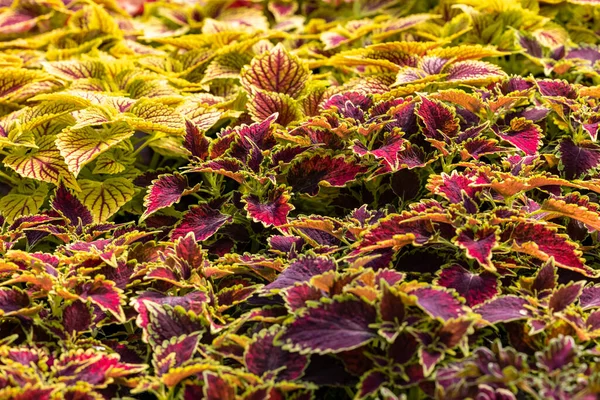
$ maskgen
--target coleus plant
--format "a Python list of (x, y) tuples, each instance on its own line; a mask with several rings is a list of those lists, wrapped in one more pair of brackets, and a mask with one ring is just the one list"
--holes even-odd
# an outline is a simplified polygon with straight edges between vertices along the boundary
[(425, 1), (55, 1), (0, 1), (0, 375), (0, 399), (85, 399), (367, 399), (595, 399), (599, 392), (600, 280), (598, 232), (600, 225), (598, 42), (598, 1)]

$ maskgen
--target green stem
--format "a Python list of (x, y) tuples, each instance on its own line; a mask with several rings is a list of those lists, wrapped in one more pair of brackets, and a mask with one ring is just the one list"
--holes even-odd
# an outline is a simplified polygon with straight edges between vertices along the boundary
[(14, 186), (18, 186), (19, 182), (16, 179), (1, 171), (0, 172), (0, 178), (5, 180), (7, 181)]

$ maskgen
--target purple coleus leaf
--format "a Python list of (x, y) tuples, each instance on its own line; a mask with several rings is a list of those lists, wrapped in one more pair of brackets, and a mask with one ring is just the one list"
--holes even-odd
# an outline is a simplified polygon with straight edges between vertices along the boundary
[(275, 332), (265, 332), (256, 336), (253, 341), (248, 347), (244, 355), (244, 362), (249, 371), (254, 374), (268, 379), (285, 380), (289, 381), (298, 379), (302, 374), (308, 363), (308, 359), (305, 355), (289, 352), (278, 346), (274, 346)]
[(438, 285), (454, 289), (466, 300), (467, 305), (472, 307), (492, 298), (498, 294), (498, 282), (495, 275), (486, 271), (479, 274), (474, 274), (458, 265), (454, 265), (443, 269), (437, 282)]
[(516, 296), (508, 295), (506, 296), (499, 297), (485, 303), (474, 309), (474, 311), (482, 315), (483, 319), (493, 324), (499, 322), (507, 322), (530, 318), (531, 317), (531, 313), (525, 306), (529, 304), (528, 300)]
[(571, 336), (565, 336), (561, 335), (550, 340), (550, 343), (547, 348), (543, 351), (536, 353), (536, 357), (538, 365), (550, 372), (559, 369), (563, 369), (576, 360), (578, 350), (574, 340)]
[(597, 145), (591, 142), (584, 142), (576, 144), (569, 138), (565, 138), (560, 143), (558, 147), (560, 161), (566, 178), (571, 179), (577, 178), (583, 175), (592, 173), (600, 164), (600, 146)]
[(84, 332), (91, 328), (92, 320), (92, 313), (89, 307), (83, 302), (76, 300), (63, 309), (62, 321), (65, 332), (71, 334), (75, 332)]
[(0, 291), (0, 309), (2, 312), (2, 314), (7, 314), (16, 312), (21, 309), (29, 307), (31, 305), (31, 301), (29, 296), (26, 292), (21, 290), (17, 288), (12, 289), (6, 288), (2, 288)]
[(501, 130), (496, 127), (494, 131), (499, 137), (513, 145), (524, 152), (528, 155), (533, 155), (537, 153), (537, 149), (541, 144), (541, 137), (542, 135), (540, 127), (531, 121), (524, 118), (513, 118), (510, 122), (510, 126)]
[(147, 194), (144, 199), (145, 212), (141, 216), (140, 220), (143, 220), (155, 212), (163, 208), (169, 207), (174, 204), (180, 201), (181, 197), (194, 192), (198, 189), (198, 186), (192, 189), (188, 189), (188, 182), (187, 177), (176, 172), (172, 174), (161, 175), (155, 180), (153, 180)]
[(549, 299), (548, 308), (553, 312), (560, 312), (576, 301), (581, 293), (583, 288), (583, 283), (573, 283), (568, 285), (557, 288), (552, 294)]
[(337, 353), (359, 347), (368, 343), (377, 336), (377, 331), (370, 325), (376, 322), (377, 314), (375, 307), (359, 299), (353, 298), (332, 300), (332, 302), (322, 303), (317, 307), (307, 309), (305, 313), (295, 319), (277, 339), (284, 344), (284, 349), (301, 352), (302, 354), (311, 353), (321, 354), (330, 353)]
[(61, 183), (57, 188), (51, 205), (54, 210), (59, 212), (69, 220), (72, 226), (78, 226), (80, 220), (82, 225), (88, 225), (93, 222), (93, 218), (88, 208), (80, 202), (80, 200), (76, 197)]
[(446, 138), (451, 138), (457, 135), (459, 131), (459, 123), (454, 113), (450, 108), (439, 101), (435, 100), (431, 100), (425, 97), (421, 97), (421, 104), (418, 109), (418, 115), (422, 121), (424, 126), (423, 133), (428, 139), (443, 140)]
[(440, 318), (445, 321), (452, 319), (457, 318), (465, 313), (464, 308), (458, 299), (453, 296), (449, 291), (428, 287), (430, 288), (422, 288), (411, 291), (409, 294), (417, 297), (417, 304), (421, 309), (434, 318)]
[(585, 310), (593, 308), (597, 308), (600, 307), (600, 286), (595, 286), (588, 287), (583, 289), (579, 297), (579, 303), (581, 307)]
[(290, 265), (279, 275), (275, 281), (264, 287), (264, 290), (279, 289), (283, 289), (292, 286), (297, 282), (306, 282), (312, 277), (336, 269), (336, 264), (330, 257), (307, 255), (301, 257)]
[(261, 200), (257, 195), (249, 195), (242, 198), (246, 203), (245, 208), (249, 215), (255, 222), (259, 222), (267, 226), (279, 226), (287, 223), (287, 216), (295, 207), (289, 203), (290, 196), (289, 192), (282, 187), (269, 191), (267, 198)]
[(225, 215), (205, 204), (199, 206), (193, 207), (187, 212), (184, 215), (182, 219), (171, 233), (171, 239), (174, 240), (180, 237), (186, 236), (189, 232), (193, 232), (198, 241), (202, 241), (207, 239), (216, 233), (222, 225), (233, 220), (230, 216)]
[(287, 181), (294, 191), (314, 196), (319, 193), (319, 184), (336, 187), (343, 187), (349, 182), (355, 180), (358, 175), (367, 171), (367, 168), (343, 157), (337, 157), (316, 155), (308, 159), (304, 159), (294, 163), (289, 170), (287, 177)]

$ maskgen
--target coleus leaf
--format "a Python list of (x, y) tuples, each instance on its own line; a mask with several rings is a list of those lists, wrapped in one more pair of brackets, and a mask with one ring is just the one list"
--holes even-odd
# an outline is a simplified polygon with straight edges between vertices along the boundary
[(244, 196), (242, 200), (246, 203), (245, 208), (249, 215), (254, 221), (259, 222), (267, 226), (278, 226), (286, 224), (288, 215), (295, 207), (289, 201), (291, 196), (283, 186), (269, 191), (267, 197), (261, 200), (257, 195), (250, 195)]
[(251, 96), (248, 106), (248, 111), (255, 121), (262, 121), (275, 113), (277, 115), (276, 122), (283, 126), (286, 126), (291, 123), (300, 119), (302, 115), (299, 104), (291, 97), (285, 94), (268, 92), (254, 88), (254, 92)]
[(439, 101), (435, 100), (431, 100), (425, 97), (421, 97), (421, 102), (417, 114), (423, 123), (424, 127), (423, 132), (426, 137), (430, 139), (443, 140), (446, 138), (451, 138), (457, 135), (459, 130), (459, 123), (454, 113), (450, 108)]
[(421, 288), (411, 291), (409, 294), (417, 297), (417, 305), (434, 318), (440, 318), (445, 321), (459, 317), (465, 313), (464, 307), (462, 305), (449, 291), (433, 288)]
[(81, 203), (79, 199), (74, 196), (65, 186), (61, 184), (57, 187), (52, 203), (52, 208), (66, 217), (70, 222), (72, 226), (78, 226), (81, 221), (82, 226), (92, 224), (93, 220), (92, 214), (86, 206)]
[(456, 242), (461, 248), (465, 249), (466, 253), (469, 257), (477, 260), (483, 267), (491, 267), (492, 251), (498, 244), (499, 236), (496, 229), (492, 227), (482, 227), (476, 230), (470, 227), (465, 227), (457, 231), (458, 235), (456, 238)]
[(118, 123), (106, 128), (98, 128), (86, 127), (79, 130), (65, 129), (57, 136), (56, 145), (66, 162), (69, 169), (76, 177), (83, 167), (105, 151), (123, 141), (129, 138), (133, 135), (133, 130), (126, 124), (122, 123)]
[(526, 222), (520, 222), (514, 228), (511, 235), (513, 242), (513, 249), (519, 252), (525, 253), (540, 259), (546, 261), (553, 256), (557, 266), (576, 271), (588, 276), (595, 276), (595, 272), (585, 265), (580, 257), (581, 253), (575, 243), (568, 241), (566, 237), (557, 233), (554, 229), (542, 224)]
[(591, 173), (594, 170), (600, 165), (600, 147), (593, 143), (589, 142), (584, 142), (576, 144), (569, 138), (564, 138), (560, 143), (558, 147), (560, 162), (566, 178), (571, 179), (577, 178), (583, 175)]
[(313, 196), (317, 195), (319, 191), (319, 185), (338, 187), (343, 187), (349, 182), (355, 180), (358, 175), (367, 171), (367, 168), (342, 157), (322, 156), (316, 155), (310, 158), (301, 160), (293, 163), (288, 173), (287, 178), (288, 183), (295, 191)]
[(290, 54), (283, 45), (279, 44), (272, 49), (254, 58), (249, 65), (244, 68), (241, 73), (241, 83), (248, 92), (252, 93), (254, 87), (267, 91), (285, 94), (295, 99), (302, 91), (309, 77), (310, 73), (308, 69), (297, 57)]
[(312, 276), (319, 275), (328, 271), (336, 270), (336, 264), (332, 259), (323, 256), (319, 256), (305, 255), (307, 256), (302, 256), (287, 267), (282, 273), (278, 275), (277, 279), (268, 285), (264, 287), (264, 290), (279, 289), (283, 289), (292, 286), (297, 282), (300, 283), (309, 281)]
[(124, 205), (133, 198), (135, 191), (133, 183), (129, 180), (125, 178), (117, 177), (119, 178), (109, 178), (103, 181), (97, 181), (85, 179), (80, 181), (81, 192), (76, 195), (93, 215), (94, 222), (98, 223), (104, 222), (118, 211)]
[(195, 236), (198, 241), (202, 241), (207, 239), (216, 233), (222, 225), (233, 220), (230, 216), (225, 215), (205, 204), (199, 206), (193, 207), (185, 213), (182, 219), (171, 233), (171, 237), (173, 240), (187, 235), (190, 232), (194, 232)]
[(153, 356), (153, 363), (159, 376), (167, 373), (170, 369), (179, 367), (184, 363), (192, 358), (198, 346), (200, 335), (198, 333), (174, 337), (169, 340), (156, 347)]
[(549, 309), (553, 312), (560, 312), (573, 303), (577, 300), (582, 292), (583, 287), (583, 283), (572, 283), (555, 289), (549, 299), (548, 305)]
[(483, 319), (493, 324), (499, 322), (507, 322), (530, 318), (531, 317), (531, 313), (526, 307), (529, 303), (527, 299), (518, 297), (516, 296), (508, 295), (495, 298), (473, 309), (474, 311), (482, 315)]
[(108, 311), (122, 323), (125, 319), (125, 315), (121, 305), (121, 297), (122, 291), (116, 287), (114, 282), (104, 280), (102, 276), (98, 276), (94, 281), (82, 283), (75, 287), (75, 292), (83, 302), (87, 300), (98, 306), (103, 310)]
[(487, 62), (481, 61), (468, 60), (459, 62), (452, 63), (449, 67), (445, 68), (446, 80), (450, 82), (454, 81), (459, 82), (464, 84), (479, 85), (487, 84), (504, 78), (506, 75), (499, 66)]
[(472, 307), (495, 297), (498, 293), (498, 282), (496, 276), (490, 272), (485, 271), (479, 274), (475, 274), (468, 271), (459, 265), (454, 265), (441, 270), (437, 284), (444, 287), (455, 289), (466, 300), (466, 304)]
[(183, 116), (175, 110), (165, 105), (153, 101), (149, 99), (141, 99), (133, 105), (129, 111), (135, 117), (126, 119), (128, 124), (138, 130), (149, 132), (163, 132), (168, 134), (185, 135), (185, 122)]
[(63, 159), (59, 151), (55, 146), (55, 137), (51, 135), (40, 137), (36, 142), (37, 148), (33, 149), (19, 148), (3, 160), (4, 164), (11, 168), (24, 177), (38, 180), (55, 184), (59, 183), (61, 179), (70, 187), (75, 189), (79, 188)]
[(509, 142), (524, 152), (528, 155), (532, 155), (536, 154), (538, 148), (541, 144), (541, 137), (542, 135), (540, 127), (531, 121), (524, 118), (513, 118), (510, 122), (510, 127), (502, 130), (494, 129), (495, 133), (501, 138), (506, 141)]
[(341, 352), (356, 348), (368, 343), (376, 337), (378, 333), (369, 326), (375, 322), (377, 315), (376, 309), (371, 305), (359, 299), (351, 298), (340, 298), (320, 304), (316, 307), (308, 308), (305, 313), (295, 319), (276, 339), (284, 344), (283, 348), (290, 351), (297, 351), (302, 354), (311, 353), (321, 354)]
[(235, 388), (228, 383), (223, 377), (215, 373), (209, 371), (205, 371), (203, 375), (205, 383), (203, 389), (204, 396), (203, 398), (207, 400), (236, 400), (235, 392)]
[(142, 221), (155, 212), (163, 208), (165, 208), (177, 203), (182, 197), (188, 194), (193, 193), (199, 188), (199, 185), (193, 188), (188, 188), (188, 181), (187, 177), (176, 172), (174, 173), (161, 175), (155, 180), (153, 180), (147, 194), (144, 198), (144, 206), (147, 208), (140, 218), (140, 221)]
[(571, 363), (575, 361), (577, 356), (578, 350), (574, 340), (571, 336), (565, 336), (561, 335), (558, 337), (552, 338), (549, 345), (545, 351), (536, 352), (536, 357), (538, 364), (548, 371), (553, 371), (566, 368)]
[(299, 378), (308, 364), (308, 358), (304, 355), (283, 350), (282, 347), (275, 346), (274, 341), (275, 341), (276, 331), (267, 331), (265, 330), (254, 337), (252, 342), (248, 347), (244, 354), (244, 362), (249, 371), (254, 374), (269, 379), (274, 377), (278, 380), (292, 381)]
[(11, 223), (20, 217), (37, 213), (44, 201), (48, 192), (47, 184), (36, 185), (31, 183), (31, 182), (26, 182), (16, 187), (12, 188), (10, 192), (0, 198), (0, 213), (5, 217), (6, 221)]

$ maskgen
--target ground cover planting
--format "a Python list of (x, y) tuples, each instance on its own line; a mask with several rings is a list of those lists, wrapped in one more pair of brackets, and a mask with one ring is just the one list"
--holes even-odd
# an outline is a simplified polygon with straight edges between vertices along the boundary
[(600, 390), (600, 173), (600, 47), (600, 0), (486, 0), (232, 1), (0, 0), (0, 399), (73, 400), (124, 399), (194, 400), (465, 399), (596, 399)]

